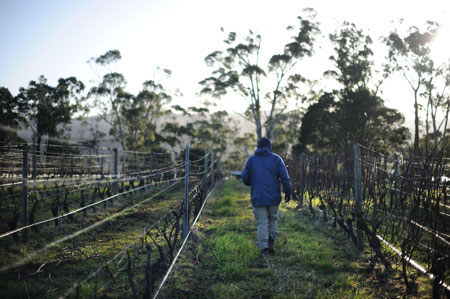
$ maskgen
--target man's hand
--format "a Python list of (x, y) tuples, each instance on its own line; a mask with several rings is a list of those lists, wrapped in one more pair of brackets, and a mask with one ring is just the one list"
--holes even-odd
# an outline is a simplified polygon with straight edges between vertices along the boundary
[(288, 203), (290, 201), (291, 197), (291, 195), (289, 194), (285, 194), (285, 203)]

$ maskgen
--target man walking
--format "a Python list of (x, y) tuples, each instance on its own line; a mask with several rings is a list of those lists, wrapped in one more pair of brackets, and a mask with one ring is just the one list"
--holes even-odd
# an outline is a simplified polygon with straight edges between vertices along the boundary
[(263, 137), (258, 142), (255, 154), (249, 157), (241, 174), (242, 179), (245, 185), (251, 186), (251, 198), (254, 214), (257, 224), (257, 246), (261, 253), (261, 257), (275, 253), (274, 243), (278, 233), (277, 223), (278, 213), (278, 208), (281, 201), (280, 181), (283, 185), (285, 194), (285, 201), (288, 202), (291, 196), (291, 186), (289, 177), (284, 163), (281, 157), (272, 152), (272, 145), (269, 138)]

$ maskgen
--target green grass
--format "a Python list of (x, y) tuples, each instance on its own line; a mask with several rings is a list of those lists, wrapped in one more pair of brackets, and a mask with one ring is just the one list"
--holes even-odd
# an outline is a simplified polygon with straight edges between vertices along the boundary
[[(276, 255), (261, 258), (256, 247), (256, 227), (249, 197), (249, 189), (237, 180), (229, 179), (223, 183), (206, 205), (200, 220), (161, 293), (161, 298), (383, 298), (393, 298), (404, 295), (401, 279), (396, 274), (389, 278), (382, 277), (371, 270), (367, 261), (372, 258), (369, 248), (361, 254), (340, 230), (310, 217), (306, 212), (295, 208), (296, 203), (281, 204), (279, 215), (279, 236), (275, 243)], [(416, 295), (419, 299), (425, 294), (431, 295), (429, 286)]]
[[(275, 244), (277, 251), (274, 257), (260, 258), (256, 245), (256, 227), (249, 196), (249, 189), (238, 181), (231, 179), (224, 182), (207, 203), (198, 223), (188, 243), (162, 291), (160, 298), (364, 298), (380, 298), (400, 296), (404, 294), (401, 279), (381, 277), (372, 271), (367, 261), (372, 258), (369, 250), (360, 254), (341, 231), (310, 217), (306, 210), (296, 210), (296, 203), (281, 203), (279, 221), (280, 234)], [(181, 192), (171, 192), (166, 198), (157, 198), (133, 211), (66, 243), (59, 245), (39, 256), (29, 265), (0, 277), (0, 298), (27, 298), (27, 293), (32, 298), (56, 298), (64, 292), (74, 283), (85, 277), (106, 260), (142, 234), (142, 228), (166, 212), (168, 208), (183, 197)], [(26, 254), (57, 236), (74, 230), (117, 211), (121, 201), (117, 201), (112, 209), (98, 211), (100, 215), (89, 213), (88, 217), (78, 217), (78, 223), (67, 223), (56, 230), (52, 224), (38, 234), (31, 235), (29, 244), (13, 243), (1, 248), (1, 261), (5, 262)], [(131, 296), (126, 273), (123, 272), (105, 293), (110, 298), (127, 298)], [(419, 286), (418, 298), (430, 296), (430, 282), (424, 279)], [(91, 280), (79, 290), (80, 298), (87, 297), (97, 285)], [(145, 263), (144, 258), (137, 265), (135, 282), (142, 282)], [(109, 278), (107, 271), (100, 274), (98, 289), (102, 289)], [(158, 250), (152, 252), (152, 262), (158, 258)], [(34, 272), (45, 263), (40, 274)], [(138, 284), (137, 289), (142, 290), (143, 286)], [(124, 199), (127, 206), (132, 203)], [(133, 202), (142, 200), (136, 197)]]

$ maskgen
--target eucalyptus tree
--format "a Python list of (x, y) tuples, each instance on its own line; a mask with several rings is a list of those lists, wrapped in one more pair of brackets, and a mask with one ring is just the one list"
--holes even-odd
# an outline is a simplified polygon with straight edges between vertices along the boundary
[[(324, 75), (329, 76), (333, 78), (342, 85), (344, 89), (349, 90), (368, 89), (371, 83), (373, 76), (373, 67), (374, 63), (372, 57), (374, 53), (371, 48), (373, 41), (369, 35), (366, 35), (352, 23), (344, 22), (341, 28), (341, 30), (329, 35), (330, 40), (334, 46), (334, 53), (329, 58), (333, 63), (335, 67), (331, 70), (325, 71)], [(376, 91), (379, 86), (382, 81), (376, 85)]]
[(71, 129), (66, 125), (70, 124), (72, 119), (76, 112), (82, 110), (81, 103), (84, 98), (82, 94), (85, 85), (74, 77), (64, 78), (59, 79), (57, 85), (53, 87), (48, 84), (47, 79), (41, 75), (37, 81), (31, 80), (27, 88), (20, 87), (16, 100), (25, 106), (24, 118), (26, 119), (26, 126), (31, 128), (35, 142), (40, 145), (43, 137), (47, 136), (50, 140), (63, 137), (65, 132)]
[(232, 142), (234, 137), (233, 134), (236, 133), (231, 126), (233, 122), (226, 111), (222, 111), (210, 112), (208, 107), (196, 107), (192, 106), (185, 109), (177, 104), (171, 107), (176, 112), (172, 114), (173, 121), (166, 122), (163, 132), (166, 141), (174, 147), (176, 144), (189, 144), (199, 150), (213, 150), (220, 155), (225, 153), (228, 147)]
[[(112, 136), (121, 144), (123, 150), (126, 150), (126, 134), (123, 122), (122, 116), (120, 112), (123, 105), (132, 98), (132, 95), (125, 91), (125, 88), (127, 83), (123, 75), (117, 72), (110, 72), (105, 74), (97, 86), (92, 87), (88, 96), (94, 99), (94, 106), (98, 113), (98, 118), (106, 122), (111, 127), (109, 133)], [(108, 66), (115, 63), (121, 59), (120, 51), (116, 50), (111, 50), (96, 58), (91, 58), (90, 62), (93, 62), (98, 65), (103, 66)]]
[(101, 130), (100, 130), (98, 122), (92, 123), (86, 120), (86, 118), (83, 118), (80, 124), (81, 127), (83, 131), (89, 134), (88, 137), (83, 138), (83, 140), (78, 142), (83, 146), (87, 147), (95, 151), (92, 153), (94, 153), (98, 154), (102, 139), (106, 136), (106, 133)]
[(230, 147), (232, 150), (228, 152), (228, 157), (225, 162), (225, 167), (231, 170), (240, 171), (244, 167), (245, 163), (248, 158), (252, 153), (256, 146), (256, 134), (248, 132), (238, 134), (239, 130), (240, 129), (236, 128), (237, 129), (232, 131), (235, 132)]
[(294, 147), (294, 153), (300, 153), (306, 151), (320, 151), (347, 154), (351, 154), (353, 143), (359, 143), (368, 147), (372, 147), (382, 152), (392, 152), (401, 149), (409, 137), (409, 130), (403, 126), (404, 118), (402, 114), (396, 110), (385, 106), (380, 98), (368, 90), (362, 89), (354, 91), (326, 92), (320, 95), (308, 108), (302, 120), (298, 142)]
[[(129, 149), (134, 150), (154, 149), (159, 148), (163, 138), (159, 132), (158, 123), (158, 119), (162, 116), (168, 113), (165, 107), (170, 102), (171, 97), (162, 84), (155, 79), (144, 81), (142, 89), (137, 96), (126, 91), (126, 87), (127, 83), (123, 74), (113, 71), (113, 65), (121, 59), (121, 53), (117, 50), (111, 50), (98, 57), (89, 60), (97, 65), (105, 67), (110, 71), (104, 75), (98, 85), (91, 88), (89, 94), (94, 100), (94, 108), (98, 113), (98, 118), (106, 122), (110, 127), (109, 133), (115, 140), (119, 142), (123, 150)], [(168, 77), (171, 73), (170, 70), (157, 68)]]
[(430, 46), (438, 31), (439, 24), (432, 22), (427, 22), (427, 27), (424, 31), (414, 26), (409, 28), (403, 36), (395, 30), (389, 33), (389, 36), (384, 39), (389, 49), (388, 56), (392, 64), (395, 65), (395, 70), (401, 72), (413, 92), (414, 98), (414, 154), (420, 154), (419, 141), (419, 111), (420, 107), (419, 103), (420, 89), (426, 82), (424, 79), (433, 67), (433, 63), (430, 58)]
[[(431, 153), (436, 156), (445, 146), (446, 138), (447, 134), (448, 120), (450, 109), (450, 94), (449, 90), (450, 86), (450, 61), (436, 66), (434, 61), (430, 59), (428, 70), (424, 73), (423, 82), (424, 91), (420, 95), (425, 98), (427, 103), (426, 108), (425, 135), (425, 140), (420, 144), (424, 144), (425, 154)], [(429, 141), (430, 137), (432, 140), (432, 145), (430, 146)]]
[[(315, 34), (319, 33), (318, 24), (314, 20), (315, 14), (312, 9), (305, 10), (307, 17), (298, 16), (299, 26), (289, 26), (287, 30), (296, 32), (290, 41), (284, 46), (282, 53), (272, 55), (265, 65), (260, 62), (260, 54), (262, 47), (262, 36), (250, 31), (241, 41), (235, 32), (230, 32), (224, 41), (226, 49), (214, 51), (205, 58), (206, 64), (214, 68), (211, 76), (199, 82), (202, 86), (201, 93), (211, 95), (216, 98), (220, 98), (227, 94), (233, 93), (239, 95), (248, 105), (248, 111), (256, 127), (256, 134), (258, 139), (262, 137), (262, 129), (265, 128), (265, 134), (270, 138), (277, 122), (277, 114), (284, 111), (289, 98), (297, 96), (297, 83), (307, 81), (301, 74), (294, 72), (296, 64), (306, 57), (312, 56)], [(267, 118), (263, 118), (263, 112), (264, 100), (269, 106)]]
[(169, 113), (165, 106), (170, 103), (171, 97), (167, 92), (162, 85), (152, 80), (149, 80), (143, 83), (143, 88), (137, 96), (133, 96), (126, 102), (122, 106), (120, 113), (123, 119), (123, 124), (127, 131), (126, 140), (127, 147), (133, 150), (154, 150), (159, 148), (164, 139), (158, 127), (160, 118)]
[(224, 154), (233, 140), (234, 131), (231, 126), (233, 120), (229, 116), (227, 112), (222, 110), (211, 113), (207, 115), (206, 119), (200, 120), (195, 124), (196, 130), (196, 141), (206, 149), (212, 149), (220, 155)]
[(400, 147), (408, 137), (408, 129), (403, 127), (404, 119), (403, 115), (397, 111), (386, 107), (383, 100), (377, 94), (380, 86), (389, 74), (389, 69), (384, 69), (379, 80), (375, 82), (374, 71), (373, 53), (371, 49), (372, 39), (366, 35), (353, 24), (345, 22), (339, 31), (330, 35), (330, 39), (334, 46), (334, 53), (330, 58), (335, 67), (324, 74), (330, 76), (340, 83), (342, 87), (329, 92), (324, 92), (313, 99), (303, 118), (298, 143), (294, 148), (294, 152), (298, 153), (309, 149), (317, 151), (324, 150), (349, 154), (352, 150), (352, 144), (357, 143), (375, 147), (380, 150), (389, 151)]
[(277, 114), (277, 121), (280, 125), (275, 127), (272, 134), (272, 137), (274, 141), (272, 147), (274, 152), (286, 158), (291, 153), (292, 147), (299, 135), (303, 116), (303, 111), (299, 109), (294, 109), (283, 113)]
[(177, 151), (183, 150), (184, 146), (188, 144), (192, 144), (196, 134), (194, 126), (194, 117), (190, 108), (185, 109), (179, 105), (173, 105), (171, 111), (169, 120), (165, 122), (162, 131), (164, 138), (164, 140), (166, 143)]
[(18, 98), (13, 96), (10, 92), (6, 87), (0, 87), (0, 142), (4, 142), (6, 143), (20, 140), (17, 133), (21, 123), (25, 122), (24, 114), (26, 106), (25, 103)]

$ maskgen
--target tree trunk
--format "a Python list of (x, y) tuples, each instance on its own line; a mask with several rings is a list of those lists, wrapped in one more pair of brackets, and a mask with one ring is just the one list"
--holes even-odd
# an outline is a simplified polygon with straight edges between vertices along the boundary
[(259, 119), (255, 119), (256, 129), (257, 136), (257, 140), (260, 140), (262, 137), (262, 131), (261, 120)]
[(426, 124), (425, 141), (425, 153), (428, 154), (429, 152), (429, 113), (431, 112), (429, 112), (431, 104), (430, 99), (429, 100), (427, 105), (426, 116)]
[(443, 141), (442, 146), (442, 150), (445, 151), (446, 143), (447, 145), (446, 136), (448, 123), (448, 119), (450, 107), (450, 104), (447, 104), (447, 106), (445, 120), (443, 131), (443, 135), (442, 139)]
[(255, 100), (255, 103), (252, 102), (250, 107), (251, 107), (252, 112), (256, 127), (257, 141), (261, 139), (262, 137), (262, 131), (261, 118), (259, 102), (258, 100)]
[(414, 155), (416, 155), (416, 156), (420, 154), (419, 145), (419, 124), (418, 105), (418, 101), (417, 96), (418, 98), (417, 92), (418, 94), (418, 89), (416, 89), (415, 91), (414, 89), (414, 94), (415, 100), (414, 104), (415, 114), (415, 124), (414, 143)]

